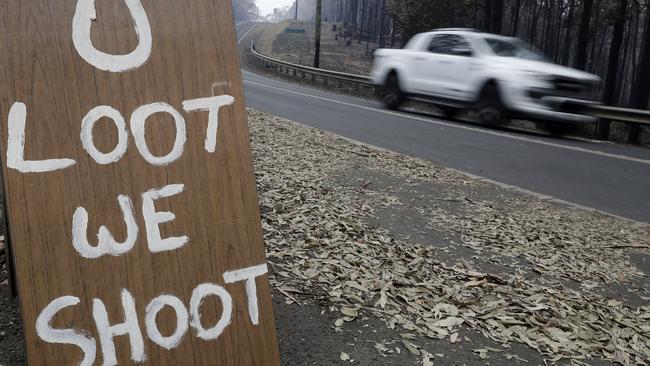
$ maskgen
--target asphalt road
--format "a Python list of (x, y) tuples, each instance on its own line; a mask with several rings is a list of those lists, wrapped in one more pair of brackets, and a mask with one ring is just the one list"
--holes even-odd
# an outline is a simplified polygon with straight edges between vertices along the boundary
[[(447, 167), (579, 205), (588, 207), (638, 221), (650, 222), (650, 149), (624, 145), (575, 139), (559, 138), (528, 132), (500, 130), (413, 113), (387, 111), (376, 101), (353, 97), (302, 86), (256, 74), (242, 69), (247, 106), (253, 108), (379, 147), (433, 161)], [(239, 38), (244, 42), (246, 34), (251, 28), (251, 24), (239, 24), (238, 29)]]

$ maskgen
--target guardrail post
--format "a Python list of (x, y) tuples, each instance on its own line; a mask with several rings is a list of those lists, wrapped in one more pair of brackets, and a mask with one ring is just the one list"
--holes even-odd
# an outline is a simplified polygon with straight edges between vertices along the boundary
[(328, 78), (325, 76), (323, 76), (323, 82), (326, 87), (328, 84)]
[(291, 69), (293, 70), (293, 76), (296, 77), (297, 76), (297, 72), (296, 68)]

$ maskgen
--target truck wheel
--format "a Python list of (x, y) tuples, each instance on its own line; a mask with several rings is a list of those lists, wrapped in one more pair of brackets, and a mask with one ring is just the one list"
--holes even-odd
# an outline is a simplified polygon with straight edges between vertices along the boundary
[(502, 103), (498, 88), (495, 84), (487, 84), (481, 92), (478, 104), (476, 107), (477, 117), (479, 122), (490, 125), (501, 125), (509, 122), (506, 109)]
[(398, 76), (395, 74), (390, 74), (387, 78), (383, 90), (382, 99), (385, 105), (389, 109), (394, 110), (400, 107), (404, 100), (404, 96), (400, 88)]

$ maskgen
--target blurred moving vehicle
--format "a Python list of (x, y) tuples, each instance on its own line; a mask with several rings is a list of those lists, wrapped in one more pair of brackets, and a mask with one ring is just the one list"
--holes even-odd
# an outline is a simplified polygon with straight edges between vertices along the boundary
[(380, 49), (375, 52), (375, 61), (371, 75), (374, 85), (382, 86), (380, 95), (387, 108), (396, 109), (408, 98), (432, 103), (439, 107), (447, 117), (452, 118), (465, 108), (473, 108), (481, 122), (492, 124), (506, 123), (511, 117), (536, 121), (543, 126), (555, 127), (559, 124), (593, 122), (594, 118), (560, 111), (561, 105), (568, 100), (595, 101), (599, 96), (600, 78), (595, 75), (551, 63), (542, 54), (518, 39), (480, 32), (469, 29), (441, 29), (415, 35), (403, 49)]

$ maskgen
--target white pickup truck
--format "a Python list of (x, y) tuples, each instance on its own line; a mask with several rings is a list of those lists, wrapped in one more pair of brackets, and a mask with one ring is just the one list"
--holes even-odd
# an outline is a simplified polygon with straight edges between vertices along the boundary
[(382, 87), (380, 95), (387, 108), (396, 109), (408, 98), (430, 102), (439, 107), (447, 117), (453, 117), (465, 108), (473, 108), (481, 122), (495, 124), (507, 122), (511, 118), (520, 118), (536, 121), (546, 126), (557, 126), (558, 124), (592, 122), (593, 118), (559, 111), (559, 107), (567, 100), (581, 100), (592, 101), (598, 99), (600, 80), (598, 76), (548, 62), (544, 56), (520, 40), (466, 29), (441, 29), (414, 36), (403, 49), (380, 49), (375, 52), (375, 61), (371, 76), (374, 84)]

